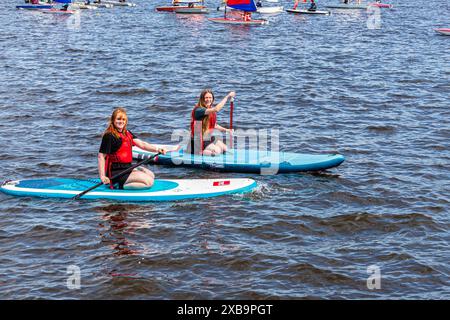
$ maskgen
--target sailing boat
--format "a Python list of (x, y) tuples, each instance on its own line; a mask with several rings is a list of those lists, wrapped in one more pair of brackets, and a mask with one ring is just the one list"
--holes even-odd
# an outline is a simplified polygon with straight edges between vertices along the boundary
[[(257, 11), (256, 4), (255, 6), (254, 0), (227, 0), (224, 14), (224, 18), (208, 18), (210, 21), (219, 23), (239, 25), (259, 25), (266, 24), (268, 20), (262, 19), (255, 20), (251, 18), (251, 13)], [(241, 17), (240, 19), (227, 17), (227, 7), (238, 10), (242, 11)]]
[(172, 6), (162, 6), (156, 7), (156, 10), (162, 12), (170, 12), (190, 14), (204, 14), (209, 13), (208, 9), (204, 4), (204, 0), (172, 0)]

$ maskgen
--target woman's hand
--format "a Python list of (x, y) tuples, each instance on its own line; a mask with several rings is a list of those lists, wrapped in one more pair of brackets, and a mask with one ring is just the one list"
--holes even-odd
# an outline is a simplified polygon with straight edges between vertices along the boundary
[(162, 154), (165, 155), (167, 151), (165, 150), (167, 149), (161, 148), (157, 150), (157, 152)]
[(104, 175), (100, 177), (100, 181), (101, 180), (103, 184), (108, 184), (110, 183), (110, 179)]
[(234, 98), (236, 95), (237, 94), (233, 91), (231, 91), (228, 95), (227, 97), (230, 98)]

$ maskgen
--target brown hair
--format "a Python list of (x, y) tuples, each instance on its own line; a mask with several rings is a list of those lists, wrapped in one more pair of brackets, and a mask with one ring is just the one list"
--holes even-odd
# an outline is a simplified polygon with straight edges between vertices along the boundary
[[(213, 99), (212, 104), (213, 104), (215, 99), (214, 96), (214, 95), (211, 89), (204, 89), (201, 93), (197, 105), (196, 103), (196, 107), (198, 107), (207, 108), (205, 102), (205, 98), (206, 94), (210, 93), (211, 94)], [(202, 134), (204, 134), (208, 129), (209, 119), (209, 115), (206, 115), (202, 121)]]
[(127, 115), (125, 108), (121, 107), (118, 107), (114, 109), (112, 114), (110, 118), (108, 126), (104, 133), (105, 134), (109, 133), (116, 137), (116, 138), (120, 138), (120, 135), (117, 129), (114, 125), (114, 121), (122, 114), (125, 118), (125, 125), (122, 133), (125, 134), (127, 131), (128, 118)]

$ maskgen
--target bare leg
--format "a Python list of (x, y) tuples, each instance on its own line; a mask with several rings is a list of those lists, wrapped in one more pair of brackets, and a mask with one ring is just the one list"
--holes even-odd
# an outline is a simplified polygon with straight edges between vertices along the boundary
[[(153, 185), (154, 181), (154, 176), (151, 175), (141, 170), (138, 170), (134, 169), (128, 178), (124, 185), (124, 189), (140, 189), (149, 188)], [(146, 169), (149, 171), (151, 170)]]
[(227, 151), (227, 147), (223, 142), (219, 140), (219, 142), (218, 140), (215, 144), (216, 147), (220, 148), (220, 152), (218, 153), (225, 153)]
[(212, 143), (203, 151), (203, 155), (210, 156), (214, 156), (221, 153), (221, 149), (214, 144)]

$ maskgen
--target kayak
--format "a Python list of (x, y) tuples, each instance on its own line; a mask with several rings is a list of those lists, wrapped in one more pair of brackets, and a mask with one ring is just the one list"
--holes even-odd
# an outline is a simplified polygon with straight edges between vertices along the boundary
[[(110, 189), (108, 185), (103, 185), (83, 195), (81, 199), (93, 200), (104, 199), (120, 201), (171, 201), (187, 199), (215, 197), (223, 195), (248, 192), (255, 188), (257, 184), (253, 179), (230, 179), (224, 178), (222, 179), (192, 179), (170, 180), (155, 180), (154, 184), (151, 188), (136, 190), (128, 190)], [(62, 198), (69, 199), (100, 182), (99, 179), (84, 180), (64, 178), (51, 178), (47, 179), (40, 179), (9, 181), (3, 183), (0, 188), (0, 191), (6, 194), (16, 196), (26, 196), (50, 198)]]
[(321, 10), (312, 11), (301, 9), (288, 9), (286, 10), (288, 13), (301, 14), (319, 14), (330, 15), (331, 13), (331, 11), (319, 11)]
[(156, 11), (165, 12), (185, 13), (186, 14), (200, 14), (209, 13), (209, 9), (207, 7), (203, 6), (196, 6), (192, 7), (186, 6), (159, 6), (161, 7), (156, 7)]
[(325, 5), (325, 7), (329, 8), (340, 9), (367, 9), (368, 5), (366, 4), (346, 4), (342, 3), (342, 4), (329, 5)]
[[(271, 14), (276, 13), (283, 12), (283, 6), (272, 6), (270, 7), (258, 7), (256, 11), (257, 13), (264, 14)], [(225, 11), (225, 6), (219, 6), (221, 7), (217, 7), (217, 11)], [(232, 7), (227, 7), (227, 11), (234, 11), (238, 9), (230, 8)]]
[(208, 18), (208, 20), (213, 22), (225, 24), (242, 25), (261, 25), (269, 23), (266, 21), (268, 20), (262, 19), (256, 20), (254, 19), (246, 21), (241, 19), (227, 18)]
[[(158, 149), (163, 148), (167, 151), (166, 155), (158, 155), (154, 160), (154, 164), (169, 165), (173, 166), (178, 165), (203, 169), (233, 172), (265, 174), (272, 174), (296, 172), (309, 171), (319, 171), (339, 166), (345, 160), (344, 156), (337, 154), (305, 154), (286, 152), (262, 151), (253, 150), (235, 149), (229, 150), (226, 154), (214, 156), (193, 155), (174, 145), (155, 145)], [(155, 154), (144, 150), (137, 147), (133, 147), (133, 159), (146, 159)]]
[(53, 7), (54, 6), (50, 4), (48, 5), (20, 5), (16, 6), (16, 9), (32, 10), (47, 9), (52, 9)]
[(450, 36), (450, 28), (438, 28), (434, 30), (436, 31), (436, 32), (442, 35), (445, 35)]
[(116, 6), (125, 6), (134, 7), (137, 5), (134, 3), (126, 2), (112, 1), (106, 0), (102, 0), (101, 4), (102, 3), (109, 4)]

